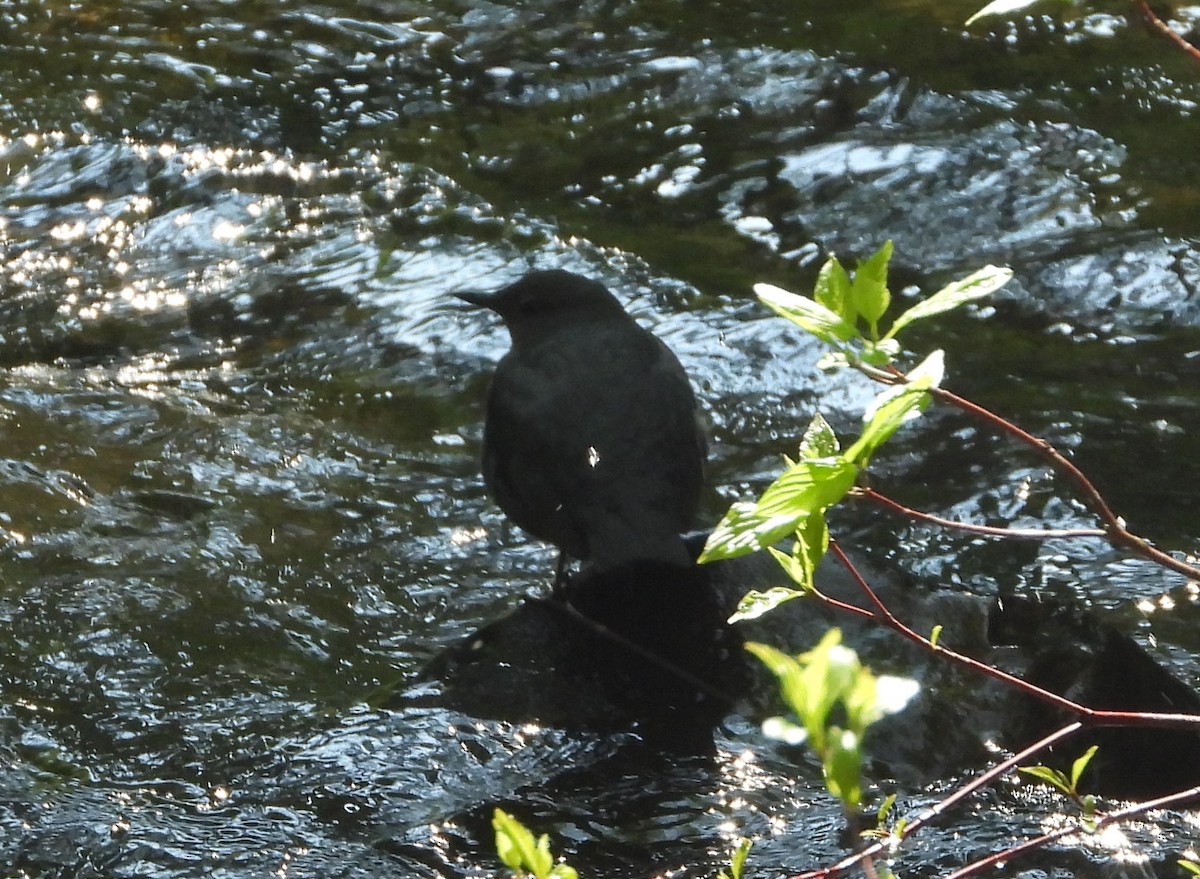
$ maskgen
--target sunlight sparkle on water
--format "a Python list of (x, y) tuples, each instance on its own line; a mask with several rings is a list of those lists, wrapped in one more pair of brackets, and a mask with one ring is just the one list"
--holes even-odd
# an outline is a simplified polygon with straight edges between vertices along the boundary
[(243, 236), (246, 228), (243, 224), (223, 220), (215, 224), (212, 231), (212, 235), (215, 240), (222, 241), (233, 241)]
[(486, 536), (486, 529), (478, 526), (473, 528), (457, 528), (453, 529), (450, 535), (450, 543), (455, 546), (460, 546), (476, 542), (482, 539)]

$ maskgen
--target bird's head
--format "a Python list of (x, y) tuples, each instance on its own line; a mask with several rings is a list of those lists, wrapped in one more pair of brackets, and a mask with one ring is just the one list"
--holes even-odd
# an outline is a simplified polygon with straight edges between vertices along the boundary
[(600, 283), (563, 270), (543, 270), (530, 272), (518, 280), (494, 292), (461, 291), (454, 295), (473, 305), (489, 309), (499, 314), (510, 332), (514, 345), (536, 340), (561, 327), (613, 319), (629, 319), (618, 300)]

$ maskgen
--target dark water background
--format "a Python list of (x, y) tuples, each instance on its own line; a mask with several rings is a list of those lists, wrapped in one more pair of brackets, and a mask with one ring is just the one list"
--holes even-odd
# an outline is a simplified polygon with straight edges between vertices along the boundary
[[(852, 261), (895, 239), (894, 290), (927, 292), (988, 262), (1012, 265), (1017, 278), (987, 306), (949, 318), (913, 341), (947, 349), (949, 383), (1068, 450), (1136, 529), (1169, 551), (1200, 554), (1200, 186), (1200, 70), (1125, 15), (1124, 7), (961, 30), (973, 2), (757, 3), (609, 2), (0, 2), (0, 854), (2, 876), (478, 876), (496, 872), (487, 820), (493, 803), (513, 806), (591, 876), (711, 875), (738, 834), (762, 837), (751, 858), (764, 877), (836, 859), (840, 824), (810, 760), (766, 747), (753, 720), (734, 716), (718, 734), (718, 758), (598, 771), (610, 742), (429, 710), (390, 713), (370, 706), (380, 687), (404, 686), (436, 652), (542, 590), (554, 555), (510, 527), (484, 496), (476, 468), (483, 389), (507, 338), (487, 319), (453, 308), (450, 290), (501, 284), (532, 266), (569, 268), (602, 279), (684, 360), (713, 423), (714, 457), (706, 519), (765, 485), (817, 407), (848, 435), (872, 390), (850, 376), (816, 371), (817, 349), (751, 300), (756, 280), (806, 291), (826, 253)], [(1094, 543), (1000, 545), (909, 526), (866, 509), (848, 511), (863, 554), (936, 586), (1072, 598), (1133, 635), (1188, 684), (1198, 681), (1195, 589)], [(1039, 461), (954, 416), (936, 413), (904, 433), (878, 465), (875, 485), (922, 509), (976, 521), (1085, 526), (1092, 522)], [(1015, 793), (987, 800), (914, 843), (905, 868), (923, 876), (979, 856), (1037, 826), (1051, 806)], [(1082, 858), (1053, 851), (1011, 868), (1110, 875), (1164, 868), (1195, 831), (1185, 814), (1167, 814)], [(906, 792), (906, 809), (931, 801), (964, 767), (950, 767), (942, 784)]]

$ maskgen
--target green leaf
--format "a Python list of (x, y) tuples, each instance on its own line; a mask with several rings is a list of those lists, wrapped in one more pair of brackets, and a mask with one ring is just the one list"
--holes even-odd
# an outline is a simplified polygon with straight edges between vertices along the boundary
[(988, 265), (967, 277), (951, 283), (938, 292), (916, 304), (897, 317), (884, 338), (891, 338), (910, 323), (952, 310), (968, 302), (987, 296), (1008, 282), (1014, 274), (1010, 269)]
[(756, 642), (746, 642), (745, 649), (761, 661), (779, 682), (781, 695), (787, 705), (807, 727), (806, 716), (808, 698), (807, 687), (803, 674), (803, 669), (798, 660), (768, 645)]
[(836, 257), (830, 257), (823, 265), (818, 275), (814, 288), (813, 299), (817, 303), (843, 319), (849, 334), (842, 337), (843, 341), (853, 337), (857, 316), (851, 296), (851, 280)]
[(801, 585), (808, 591), (815, 591), (815, 574), (818, 566), (829, 549), (829, 532), (826, 518), (823, 510), (812, 513), (800, 523), (795, 531), (796, 541), (792, 554), (804, 575)]
[(811, 420), (801, 440), (799, 448), (799, 456), (801, 460), (807, 459), (830, 458), (837, 456), (840, 451), (840, 444), (832, 428), (819, 412)]
[(862, 757), (859, 737), (851, 730), (834, 730), (831, 740), (831, 747), (823, 762), (826, 785), (830, 792), (836, 797), (850, 810), (858, 807), (862, 798), (861, 781), (861, 767)]
[(1071, 794), (1071, 788), (1067, 778), (1062, 772), (1049, 767), (1039, 765), (1030, 767), (1018, 767), (1018, 771), (1043, 781), (1049, 784), (1065, 794)]
[(738, 502), (733, 504), (709, 536), (704, 549), (697, 561), (702, 564), (718, 560), (732, 558), (751, 553), (776, 543), (794, 531), (797, 516), (787, 513), (764, 519), (759, 513), (756, 503)]
[(931, 647), (936, 647), (944, 627), (940, 624), (936, 624), (933, 628), (929, 639)]
[(1200, 877), (1200, 863), (1191, 860), (1183, 859), (1178, 859), (1177, 862), (1183, 869), (1191, 875)]
[[(832, 458), (804, 460), (793, 464), (766, 489), (757, 503), (734, 502), (710, 535), (699, 559), (700, 563), (740, 556), (774, 544), (806, 524), (805, 519), (840, 501), (854, 484), (859, 468), (842, 458)], [(819, 545), (821, 554), (827, 544), (827, 540)]]
[(940, 385), (943, 373), (943, 352), (937, 349), (908, 374), (906, 383), (889, 388), (877, 396), (864, 415), (865, 427), (859, 438), (845, 453), (845, 457), (862, 467), (866, 464), (875, 450), (905, 422), (919, 415), (927, 406), (930, 400), (928, 389)]
[(578, 879), (576, 871), (566, 864), (555, 865), (550, 846), (549, 836), (544, 834), (535, 841), (533, 834), (517, 819), (497, 807), (493, 814), (492, 824), (496, 835), (496, 848), (501, 861), (518, 875), (530, 873), (537, 879)]
[(1095, 754), (1098, 750), (1098, 745), (1092, 745), (1087, 751), (1073, 762), (1071, 771), (1070, 780), (1071, 791), (1076, 792), (1079, 779)]
[(827, 551), (829, 543), (829, 532), (823, 511), (816, 511), (809, 514), (797, 523), (794, 531), (795, 541), (791, 553), (786, 553), (772, 546), (767, 547), (768, 551), (777, 561), (791, 580), (798, 586), (799, 590), (784, 590), (798, 595), (815, 591), (815, 574), (817, 567)]
[(801, 545), (796, 544), (791, 553), (784, 552), (775, 547), (767, 547), (767, 550), (780, 565), (791, 581), (796, 584), (797, 589), (793, 590), (800, 595), (813, 591), (813, 582), (812, 571), (808, 564), (808, 558), (803, 554)]
[(805, 701), (799, 706), (791, 705), (803, 721), (818, 753), (825, 753), (833, 730), (827, 726), (830, 712), (839, 701), (845, 703), (858, 681), (862, 668), (854, 651), (840, 644), (841, 631), (833, 628), (821, 640), (816, 647), (801, 656)]
[[(753, 590), (742, 597), (735, 612), (728, 620), (730, 624), (755, 619), (769, 612), (785, 602), (804, 595), (804, 591), (782, 587), (774, 587), (764, 592)], [(790, 559), (786, 554), (779, 553), (782, 557)]]
[(742, 879), (745, 864), (753, 842), (749, 838), (743, 837), (737, 841), (731, 855), (730, 870), (730, 875), (731, 879)]
[(858, 356), (862, 363), (880, 368), (892, 363), (901, 351), (900, 343), (896, 339), (890, 338), (885, 338), (878, 341), (866, 342)]
[(843, 341), (855, 337), (857, 332), (854, 326), (836, 313), (811, 299), (791, 293), (773, 285), (759, 283), (754, 286), (755, 293), (762, 302), (777, 313), (836, 348), (840, 348)]
[(895, 793), (891, 793), (885, 798), (877, 811), (876, 818), (877, 826), (882, 826), (894, 805), (897, 797)]
[(787, 469), (763, 492), (756, 506), (757, 515), (764, 520), (789, 514), (795, 522), (812, 512), (823, 510), (841, 500), (854, 484), (859, 468), (842, 457), (827, 458), (801, 460)]
[(497, 852), (501, 860), (506, 866), (515, 871), (528, 869), (533, 871), (533, 866), (538, 860), (537, 845), (531, 832), (512, 816), (497, 807), (493, 815), (493, 827), (495, 831)]
[(1079, 802), (1085, 817), (1091, 819), (1095, 817), (1097, 801), (1094, 795), (1089, 794), (1080, 798)]
[[(890, 303), (890, 293), (887, 286), (887, 278), (888, 264), (893, 251), (893, 243), (888, 239), (879, 250), (865, 261), (859, 263), (851, 287), (851, 295), (856, 311), (868, 324), (874, 330), (880, 318), (886, 311)], [(877, 335), (872, 332), (872, 339)]]

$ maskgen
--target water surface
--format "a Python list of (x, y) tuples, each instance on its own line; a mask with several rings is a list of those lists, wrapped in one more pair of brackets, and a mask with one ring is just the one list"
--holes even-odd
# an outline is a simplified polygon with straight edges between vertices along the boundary
[[(517, 810), (591, 876), (711, 875), (739, 833), (761, 838), (752, 858), (764, 874), (813, 868), (840, 855), (840, 822), (810, 757), (766, 745), (751, 718), (728, 718), (714, 759), (620, 761), (624, 740), (457, 715), (445, 710), (383, 711), (376, 694), (413, 683), (429, 658), (545, 587), (554, 554), (510, 526), (484, 495), (476, 467), (486, 377), (508, 342), (497, 325), (452, 305), (451, 290), (501, 284), (533, 266), (574, 269), (601, 279), (684, 360), (712, 423), (714, 457), (705, 520), (766, 485), (818, 407), (846, 435), (874, 390), (851, 376), (818, 372), (816, 347), (753, 303), (750, 286), (761, 279), (805, 291), (828, 252), (852, 261), (895, 239), (893, 287), (902, 300), (993, 261), (1017, 272), (995, 302), (913, 334), (916, 346), (946, 348), (951, 387), (1005, 413), (1074, 456), (1132, 525), (1169, 551), (1198, 554), (1200, 273), (1195, 113), (1200, 73), (1132, 20), (1100, 12), (962, 30), (973, 4), (869, 3), (854, 11), (811, 2), (685, 8), (673, 3), (55, 3), (0, 4), (0, 622), (0, 860), (7, 876), (492, 875), (489, 813), (496, 803)], [(862, 554), (930, 585), (1078, 601), (1137, 638), (1189, 685), (1197, 683), (1194, 594), (1181, 580), (1092, 543), (996, 545), (849, 509), (840, 524)], [(875, 485), (920, 508), (973, 521), (1089, 525), (1092, 519), (1039, 460), (954, 415), (934, 412), (876, 463)], [(1053, 807), (1006, 788), (915, 844), (903, 865), (920, 874), (967, 861), (1038, 825)], [(1127, 844), (1159, 864), (1188, 843), (1187, 816), (1166, 815), (1161, 836), (1136, 826), (1126, 840), (1089, 842), (1102, 864)], [(953, 766), (931, 787), (905, 786), (901, 804), (917, 810), (974, 765)], [(1029, 867), (1077, 871), (1087, 857), (1069, 850), (1032, 857)]]

